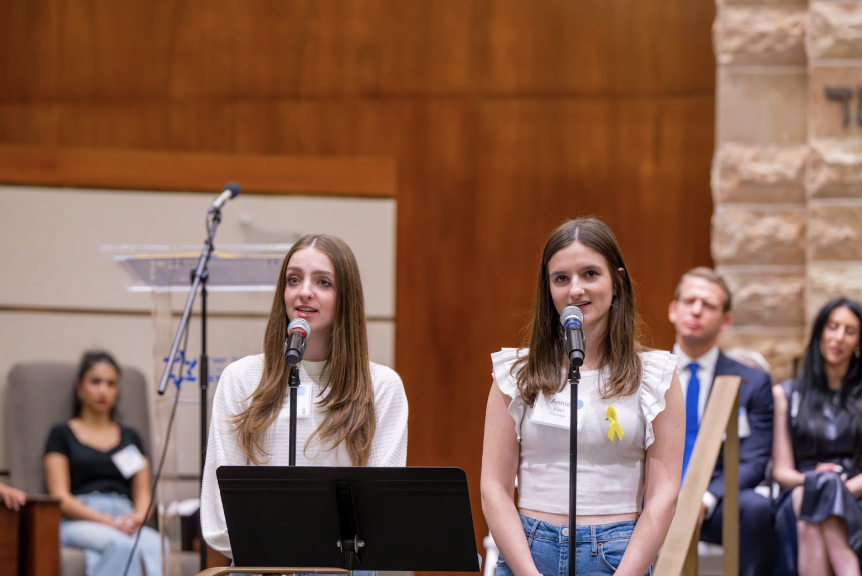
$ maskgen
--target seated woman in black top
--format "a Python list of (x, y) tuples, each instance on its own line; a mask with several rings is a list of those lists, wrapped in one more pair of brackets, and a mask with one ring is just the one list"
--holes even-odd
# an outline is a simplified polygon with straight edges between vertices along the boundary
[(859, 575), (862, 550), (862, 459), (862, 362), (860, 350), (860, 329), (862, 325), (862, 307), (854, 300), (836, 298), (825, 305), (815, 320), (801, 375), (796, 380), (774, 387), (775, 408), (773, 458), (773, 477), (786, 491), (779, 501), (776, 518), (780, 552), (776, 574), (785, 575)]
[[(58, 498), (64, 518), (60, 531), (61, 545), (85, 549), (87, 576), (115, 576), (123, 574), (133, 547), (136, 532), (143, 523), (150, 500), (150, 471), (140, 438), (134, 430), (121, 426), (114, 421), (114, 412), (119, 390), (120, 369), (114, 359), (105, 352), (89, 352), (82, 357), (75, 393), (75, 416), (67, 422), (57, 425), (51, 430), (45, 450), (44, 463), (47, 488), (50, 494)], [(161, 554), (158, 533), (145, 525), (128, 574), (154, 576), (161, 574)]]

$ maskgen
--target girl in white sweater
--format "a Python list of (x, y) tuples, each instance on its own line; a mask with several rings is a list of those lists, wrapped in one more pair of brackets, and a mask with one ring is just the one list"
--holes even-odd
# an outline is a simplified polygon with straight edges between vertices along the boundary
[(288, 365), (284, 356), (287, 322), (303, 317), (312, 328), (300, 368), (300, 386), (297, 405), (297, 466), (406, 466), (408, 407), (402, 383), (395, 371), (369, 361), (363, 294), (358, 266), (351, 250), (341, 239), (325, 234), (304, 236), (293, 245), (283, 262), (264, 339), (264, 354), (242, 358), (228, 366), (221, 376), (214, 398), (201, 500), (202, 535), (212, 548), (233, 558), (215, 472), (220, 465), (288, 465), (289, 423)]

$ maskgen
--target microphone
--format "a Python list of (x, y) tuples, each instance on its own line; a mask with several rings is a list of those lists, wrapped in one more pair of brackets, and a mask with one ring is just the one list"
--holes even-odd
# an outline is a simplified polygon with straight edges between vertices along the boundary
[(208, 209), (208, 213), (218, 212), (227, 201), (239, 195), (240, 193), (240, 187), (238, 183), (234, 182), (230, 182), (225, 185), (221, 194), (216, 198)]
[(309, 323), (304, 319), (298, 318), (289, 322), (287, 329), (287, 335), (284, 346), (284, 353), (286, 361), (292, 366), (296, 366), (302, 359), (306, 348), (306, 339), (311, 335), (311, 329)]
[(582, 365), (584, 361), (586, 343), (583, 328), (583, 314), (577, 306), (572, 305), (566, 307), (563, 311), (560, 317), (560, 322), (564, 329), (568, 356), (572, 365), (577, 367)]

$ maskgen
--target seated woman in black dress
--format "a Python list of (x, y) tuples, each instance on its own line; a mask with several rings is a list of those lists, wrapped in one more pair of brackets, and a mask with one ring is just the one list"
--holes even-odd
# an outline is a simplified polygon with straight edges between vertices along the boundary
[(860, 356), (860, 328), (862, 324), (862, 307), (857, 301), (836, 297), (820, 310), (814, 323), (801, 374), (796, 380), (786, 382), (774, 388), (775, 409), (773, 459), (773, 477), (785, 491), (778, 503), (776, 522), (780, 551), (777, 561), (777, 575), (859, 575), (862, 550), (862, 458), (862, 360)]

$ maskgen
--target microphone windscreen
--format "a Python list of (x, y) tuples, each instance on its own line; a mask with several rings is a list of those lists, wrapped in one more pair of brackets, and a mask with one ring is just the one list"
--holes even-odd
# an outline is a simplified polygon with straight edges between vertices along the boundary
[(310, 324), (304, 319), (300, 318), (297, 318), (291, 321), (290, 321), (287, 327), (287, 333), (289, 334), (295, 330), (299, 329), (305, 332), (305, 337), (307, 338), (310, 336), (311, 332)]
[(582, 325), (584, 320), (583, 314), (577, 306), (571, 305), (566, 307), (563, 311), (560, 316), (560, 324), (564, 327), (570, 322), (574, 320), (575, 321)]
[(240, 194), (240, 185), (236, 182), (229, 182), (223, 187), (223, 191), (231, 191), (231, 198), (234, 198)]

